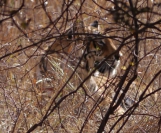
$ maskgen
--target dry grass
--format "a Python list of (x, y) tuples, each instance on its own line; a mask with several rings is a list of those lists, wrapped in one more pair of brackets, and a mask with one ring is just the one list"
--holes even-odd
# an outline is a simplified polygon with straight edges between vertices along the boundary
[[(161, 85), (160, 72), (161, 59), (160, 42), (161, 37), (160, 32), (160, 23), (161, 19), (160, 15), (160, 3), (151, 5), (151, 0), (145, 0), (139, 1), (137, 7), (140, 12), (136, 17), (139, 21), (139, 43), (136, 42), (135, 29), (134, 21), (130, 18), (129, 25), (122, 20), (121, 23), (118, 17), (113, 11), (111, 15), (109, 10), (115, 3), (110, 1), (98, 0), (93, 1), (89, 0), (82, 1), (78, 0), (73, 1), (61, 0), (57, 1), (51, 0), (44, 2), (41, 0), (27, 0), (23, 2), (23, 0), (2, 0), (0, 3), (0, 67), (0, 114), (0, 132), (6, 132), (23, 133), (31, 130), (31, 127), (35, 126), (33, 133), (43, 132), (44, 133), (62, 133), (67, 132), (73, 133), (84, 132), (92, 133), (97, 132), (106, 114), (109, 110), (115, 94), (119, 93), (113, 107), (119, 101), (124, 89), (128, 88), (125, 97), (129, 97), (136, 102), (131, 108), (123, 110), (119, 105), (113, 112), (109, 112), (108, 120), (105, 127), (104, 132), (110, 132), (114, 133), (118, 132), (127, 133), (155, 133), (160, 132), (160, 114), (161, 110), (160, 89)], [(86, 29), (93, 20), (99, 20), (101, 32), (106, 32), (119, 48), (121, 48), (122, 53), (120, 71), (117, 76), (109, 81), (105, 76), (101, 77), (97, 77), (97, 81), (101, 90), (99, 91), (100, 97), (95, 97), (96, 94), (92, 94), (87, 86), (80, 85), (81, 78), (79, 72), (67, 62), (64, 62), (58, 55), (54, 56), (50, 55), (48, 57), (53, 68), (48, 75), (42, 77), (38, 80), (35, 76), (40, 62), (41, 55), (44, 54), (44, 49), (54, 43), (55, 38), (65, 31), (76, 19), (84, 21)], [(130, 87), (127, 87), (135, 73), (138, 77), (131, 83)], [(132, 66), (129, 71), (124, 82), (123, 78), (130, 65)], [(147, 6), (153, 10), (147, 10), (141, 14), (142, 9)], [(121, 8), (130, 12), (128, 8), (121, 6)], [(69, 78), (74, 71), (72, 79), (68, 82)], [(135, 51), (138, 44), (138, 55)], [(98, 99), (103, 97), (101, 104)], [(131, 5), (126, 1), (122, 0), (129, 6)], [(137, 62), (131, 60), (137, 57)], [(44, 78), (51, 78), (48, 82)], [(118, 92), (119, 86), (122, 91)], [(153, 22), (153, 26), (149, 25)], [(43, 78), (45, 80), (40, 82)], [(22, 4), (24, 5), (20, 8)], [(145, 28), (145, 30), (140, 29)]]

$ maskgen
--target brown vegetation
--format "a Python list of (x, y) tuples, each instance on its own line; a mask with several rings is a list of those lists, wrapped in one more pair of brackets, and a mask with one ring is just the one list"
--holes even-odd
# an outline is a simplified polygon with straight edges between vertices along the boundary
[[(120, 0), (116, 1), (106, 0), (38, 0), (0, 0), (0, 58), (0, 110), (1, 114), (0, 119), (0, 132), (11, 132), (18, 133), (31, 132), (36, 133), (40, 132), (47, 133), (58, 133), (69, 132), (73, 133), (82, 132), (86, 133), (117, 132), (129, 133), (129, 131), (133, 133), (140, 132), (155, 133), (160, 132), (161, 119), (160, 116), (161, 105), (160, 94), (161, 80), (160, 76), (161, 70), (161, 58), (160, 44), (161, 34), (161, 16), (160, 11), (161, 4), (159, 1), (143, 0)], [(116, 53), (121, 50), (122, 55), (120, 69), (116, 76), (110, 78), (105, 73), (98, 76), (93, 76), (94, 68), (85, 76), (84, 69), (78, 69), (85, 65), (81, 64), (79, 55), (85, 48), (82, 42), (87, 41), (83, 38), (94, 33), (89, 30), (90, 23), (96, 20), (99, 22), (99, 28), (95, 31), (108, 38), (115, 44), (117, 48)], [(80, 31), (70, 36), (76, 36), (74, 40), (70, 41), (68, 36), (64, 41), (65, 32), (75, 22), (84, 22), (84, 30)], [(40, 69), (41, 60), (43, 56), (48, 60), (47, 71), (43, 75)], [(98, 87), (97, 92), (93, 91), (89, 87), (89, 81)], [(59, 44), (65, 44), (60, 46)]]

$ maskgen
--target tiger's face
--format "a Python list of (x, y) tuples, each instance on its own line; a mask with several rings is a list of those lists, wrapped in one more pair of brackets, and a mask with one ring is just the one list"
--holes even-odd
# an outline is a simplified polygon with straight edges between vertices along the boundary
[(116, 52), (117, 50), (116, 46), (113, 44), (112, 40), (104, 36), (102, 36), (98, 35), (104, 39), (99, 39), (95, 38), (91, 39), (91, 37), (87, 47), (87, 51), (85, 57), (86, 61), (87, 59), (86, 67), (87, 71), (89, 71), (94, 68), (97, 69), (97, 72), (105, 74), (105, 73), (110, 75), (110, 77), (115, 76), (117, 72), (117, 70), (120, 64), (120, 56), (122, 56), (121, 52)]

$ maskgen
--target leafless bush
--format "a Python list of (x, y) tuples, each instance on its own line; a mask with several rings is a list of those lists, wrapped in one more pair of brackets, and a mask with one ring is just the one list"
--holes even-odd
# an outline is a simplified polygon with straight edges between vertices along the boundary
[[(160, 127), (161, 123), (160, 116), (160, 103), (161, 71), (160, 67), (161, 61), (160, 41), (161, 37), (160, 33), (161, 19), (160, 8), (161, 4), (159, 1), (143, 0), (88, 0), (17, 0), (0, 0), (0, 46), (1, 50), (0, 55), (0, 69), (1, 73), (0, 82), (0, 95), (1, 99), (0, 106), (1, 113), (0, 120), (0, 131), (3, 132), (27, 133), (32, 132), (55, 132), (86, 132), (90, 133), (97, 132), (125, 132), (160, 132)], [(89, 77), (93, 76), (94, 69), (84, 77), (80, 61), (83, 57), (78, 54), (84, 47), (83, 43), (86, 36), (93, 34), (89, 28), (90, 24), (97, 19), (99, 23), (97, 34), (106, 36), (112, 40), (117, 47), (117, 52), (121, 51), (123, 55), (121, 58), (121, 64), (119, 71), (115, 77), (109, 79), (107, 75), (101, 75), (93, 77), (99, 87), (97, 92), (93, 93), (89, 90), (88, 83)], [(76, 22), (83, 22), (85, 31), (73, 34), (70, 35), (79, 37), (66, 45), (68, 49), (64, 48), (46, 54), (46, 49), (54, 44), (56, 39), (66, 36), (65, 31)], [(40, 71), (41, 60), (44, 56), (48, 61), (47, 68), (47, 72), (43, 74)], [(75, 48), (74, 50), (70, 50), (71, 46)], [(69, 40), (63, 40), (63, 43)]]

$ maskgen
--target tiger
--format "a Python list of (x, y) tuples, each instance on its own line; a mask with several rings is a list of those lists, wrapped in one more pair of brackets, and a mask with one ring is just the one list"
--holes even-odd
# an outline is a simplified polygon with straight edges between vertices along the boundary
[[(47, 74), (51, 66), (48, 60), (48, 55), (53, 55), (64, 57), (60, 59), (74, 67), (78, 66), (77, 70), (76, 68), (76, 73), (79, 75), (82, 80), (81, 80), (77, 82), (81, 82), (89, 76), (89, 77), (85, 83), (87, 84), (87, 87), (90, 93), (97, 93), (93, 96), (98, 99), (99, 95), (104, 91), (98, 91), (99, 87), (95, 77), (97, 77), (101, 75), (102, 74), (106, 76), (107, 78), (111, 78), (115, 76), (117, 73), (117, 69), (119, 68), (120, 62), (120, 58), (122, 55), (120, 51), (117, 51), (117, 47), (115, 46), (113, 42), (108, 36), (100, 34), (101, 33), (92, 33), (88, 34), (89, 32), (84, 27), (84, 25), (82, 21), (78, 22), (76, 22), (59, 37), (55, 39), (55, 40), (52, 45), (48, 47), (48, 48), (45, 52), (44, 56), (41, 57), (39, 68), (42, 74)], [(64, 70), (69, 68), (65, 67), (65, 63), (59, 66)], [(67, 70), (68, 75), (71, 75), (73, 71), (71, 71)], [(96, 27), (97, 27), (97, 25), (93, 25)], [(93, 26), (92, 24), (90, 25)]]
[[(117, 52), (113, 55), (112, 55), (117, 49), (112, 40), (106, 36), (104, 36), (100, 34), (95, 33), (92, 35), (86, 35), (86, 37), (81, 37), (79, 36), (83, 36), (78, 34), (88, 33), (84, 27), (84, 25), (83, 21), (79, 21), (79, 22), (76, 21), (70, 28), (66, 30), (64, 34), (63, 34), (55, 40), (51, 46), (45, 51), (46, 55), (54, 53), (63, 53), (67, 55), (69, 55), (75, 47), (77, 44), (75, 43), (81, 43), (85, 44), (84, 49), (86, 48), (85, 54), (84, 54), (86, 65), (86, 70), (87, 72), (91, 70), (90, 69), (96, 68), (103, 60), (104, 59), (108, 58), (111, 55), (110, 59), (108, 59), (102, 63), (98, 69), (99, 72), (104, 73), (108, 70), (111, 74), (111, 76), (115, 76), (116, 74), (116, 70), (118, 67), (120, 63), (120, 56), (122, 56), (123, 55), (119, 52)], [(43, 67), (41, 66), (44, 71), (46, 71), (46, 66), (47, 68), (44, 58), (44, 56), (41, 60)], [(90, 26), (96, 28), (98, 27), (98, 21), (94, 21)], [(82, 52), (83, 53), (78, 53), (80, 54), (84, 53)], [(79, 35), (74, 35), (77, 34)]]
[[(110, 39), (105, 36), (99, 35), (97, 35), (97, 37), (94, 37), (88, 47), (87, 53), (85, 57), (86, 57), (87, 61), (87, 70), (89, 70), (93, 68), (97, 68), (98, 72), (102, 73), (106, 73), (106, 72), (110, 73), (110, 77), (112, 77), (116, 75), (116, 71), (120, 64), (120, 58), (122, 55), (122, 53), (118, 52), (116, 52), (117, 48), (116, 47), (113, 43), (111, 39)], [(103, 38), (102, 39), (98, 39), (98, 37), (99, 36), (99, 38)], [(114, 53), (116, 54), (113, 54)]]

